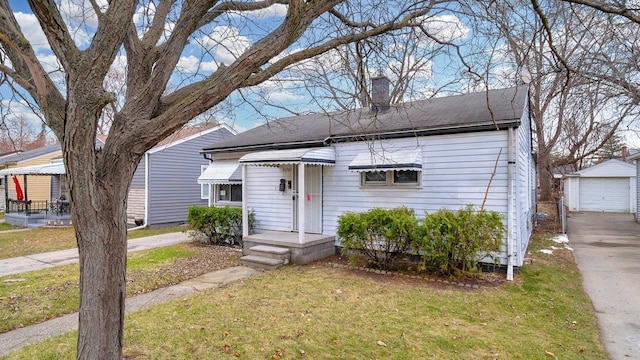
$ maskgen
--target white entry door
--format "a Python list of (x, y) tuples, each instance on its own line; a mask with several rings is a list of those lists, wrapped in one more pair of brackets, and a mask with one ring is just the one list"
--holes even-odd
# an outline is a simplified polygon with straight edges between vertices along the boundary
[(292, 173), (292, 231), (298, 231), (298, 196), (304, 196), (305, 212), (305, 232), (312, 233), (322, 233), (322, 166), (318, 165), (305, 165), (305, 186), (304, 193), (298, 192), (298, 166), (294, 165)]

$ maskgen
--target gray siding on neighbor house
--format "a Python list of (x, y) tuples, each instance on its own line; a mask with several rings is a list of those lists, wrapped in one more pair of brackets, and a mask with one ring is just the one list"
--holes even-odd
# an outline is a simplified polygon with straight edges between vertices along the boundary
[(201, 199), (201, 186), (196, 182), (201, 173), (201, 166), (210, 164), (199, 151), (210, 144), (232, 135), (225, 127), (201, 136), (149, 153), (148, 157), (149, 165), (149, 183), (148, 194), (149, 198), (148, 221), (149, 226), (160, 226), (181, 223), (185, 222), (189, 207), (195, 205), (207, 206), (207, 199)]
[(144, 189), (145, 185), (145, 156), (143, 156), (139, 163), (133, 176), (130, 188), (133, 189)]

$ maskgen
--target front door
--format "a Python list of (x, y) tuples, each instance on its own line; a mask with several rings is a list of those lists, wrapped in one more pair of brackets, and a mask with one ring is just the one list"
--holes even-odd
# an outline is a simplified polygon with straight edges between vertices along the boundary
[(298, 196), (304, 196), (305, 210), (305, 232), (312, 233), (322, 233), (322, 166), (318, 165), (305, 165), (305, 178), (304, 193), (298, 191), (298, 175), (299, 167), (293, 164), (292, 175), (292, 231), (298, 231)]

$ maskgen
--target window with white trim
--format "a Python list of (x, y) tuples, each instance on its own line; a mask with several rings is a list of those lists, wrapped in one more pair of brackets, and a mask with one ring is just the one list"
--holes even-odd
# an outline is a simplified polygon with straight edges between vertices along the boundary
[(388, 171), (371, 171), (361, 172), (361, 186), (419, 186), (421, 183), (421, 172), (414, 170), (390, 170)]
[[(209, 199), (210, 191), (210, 184), (201, 184), (201, 199), (207, 200)], [(208, 167), (208, 165), (201, 165), (201, 175)]]

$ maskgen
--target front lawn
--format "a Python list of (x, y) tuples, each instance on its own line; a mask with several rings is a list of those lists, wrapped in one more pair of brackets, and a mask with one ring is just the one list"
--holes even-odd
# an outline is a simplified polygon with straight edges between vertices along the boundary
[[(74, 229), (70, 227), (63, 227), (59, 228), (42, 228), (25, 231), (4, 233), (0, 233), (0, 259), (16, 257), (39, 253), (68, 249), (77, 247)], [(143, 229), (132, 231), (128, 233), (128, 238), (131, 239), (173, 232), (180, 232), (185, 231), (186, 227), (177, 226), (154, 229)]]
[[(77, 311), (79, 299), (78, 292), (79, 268), (78, 263), (53, 268), (0, 277), (0, 333)], [(129, 253), (127, 264), (127, 296), (139, 294), (181, 282), (208, 272), (239, 265), (240, 251), (229, 248), (213, 246), (205, 246), (195, 243), (184, 243), (171, 246)]]
[[(303, 357), (319, 359), (605, 359), (591, 303), (582, 289), (580, 276), (569, 250), (555, 250), (551, 256), (536, 251), (551, 244), (546, 239), (535, 238), (531, 246), (533, 263), (524, 267), (515, 282), (494, 286), (482, 286), (478, 289), (467, 289), (399, 275), (383, 275), (334, 267), (324, 262), (305, 266), (290, 266), (257, 275), (220, 289), (206, 291), (127, 315), (125, 325), (125, 358), (130, 359), (237, 359), (286, 359)], [(77, 333), (71, 332), (24, 348), (7, 359), (73, 358)]]

